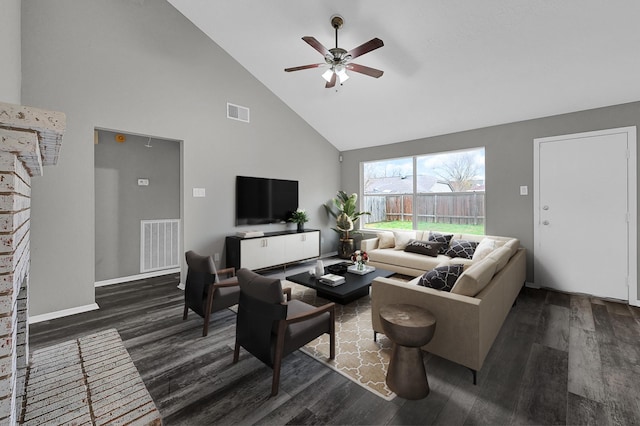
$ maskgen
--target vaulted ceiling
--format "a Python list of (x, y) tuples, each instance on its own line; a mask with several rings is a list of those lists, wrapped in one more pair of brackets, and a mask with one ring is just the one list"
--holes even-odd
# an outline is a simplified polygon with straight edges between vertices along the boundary
[[(168, 0), (174, 6), (338, 149), (342, 151), (415, 139), (505, 123), (640, 100), (640, 3), (636, 0), (605, 1), (601, 0), (401, 0), (335, 0), (319, 1), (285, 0), (254, 1)], [(283, 68), (322, 62), (323, 57), (300, 38), (311, 35), (328, 48), (335, 47), (334, 32), (329, 20), (334, 13), (343, 16), (345, 23), (339, 34), (339, 47), (349, 50), (375, 37), (384, 40), (384, 46), (353, 61), (385, 72), (379, 79), (351, 72), (349, 81), (326, 90), (321, 68), (285, 73)]]

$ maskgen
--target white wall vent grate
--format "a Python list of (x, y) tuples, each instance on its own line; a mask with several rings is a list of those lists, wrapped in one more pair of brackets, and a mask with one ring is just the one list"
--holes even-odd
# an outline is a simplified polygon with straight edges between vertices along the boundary
[(141, 273), (166, 269), (170, 269), (180, 267), (180, 219), (168, 219), (166, 220), (141, 220), (141, 245), (140, 268)]
[(248, 123), (250, 122), (250, 112), (249, 108), (229, 103), (227, 103), (227, 118), (245, 122)]

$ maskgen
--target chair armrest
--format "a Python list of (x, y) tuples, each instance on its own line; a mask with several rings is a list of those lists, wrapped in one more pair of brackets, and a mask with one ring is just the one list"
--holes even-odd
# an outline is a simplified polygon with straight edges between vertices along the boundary
[(236, 286), (240, 285), (236, 277), (233, 277), (217, 283), (212, 283), (214, 284), (210, 287), (216, 289), (214, 288), (230, 287)]
[(292, 289), (287, 287), (283, 289), (283, 294), (287, 295), (286, 296), (286, 301), (290, 301), (292, 296)]
[(225, 274), (228, 276), (226, 277), (234, 277), (235, 275), (235, 267), (227, 267), (229, 268), (217, 269), (218, 275)]
[(328, 312), (333, 318), (335, 310), (335, 303), (332, 302), (316, 308), (307, 312), (296, 315), (286, 319), (285, 321), (287, 324), (291, 324), (303, 321), (320, 315)]

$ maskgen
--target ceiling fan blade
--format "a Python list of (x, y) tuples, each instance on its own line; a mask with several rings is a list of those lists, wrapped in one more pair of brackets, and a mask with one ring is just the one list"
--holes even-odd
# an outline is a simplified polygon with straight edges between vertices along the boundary
[(320, 63), (318, 64), (313, 64), (301, 66), (293, 67), (289, 68), (285, 68), (284, 72), (289, 72), (303, 70), (307, 69), (316, 68), (325, 65), (324, 63)]
[(380, 38), (375, 38), (347, 52), (347, 55), (351, 55), (352, 59), (362, 55), (378, 48), (384, 46), (383, 42)]
[(313, 37), (309, 36), (302, 37), (302, 41), (303, 40), (320, 53), (323, 57), (329, 54), (329, 50)]
[(352, 71), (367, 75), (376, 78), (378, 78), (382, 76), (384, 72), (380, 70), (373, 68), (353, 63), (351, 63), (346, 65), (346, 68)]
[(336, 73), (334, 72), (330, 81), (326, 83), (325, 88), (331, 88), (335, 86), (337, 78)]

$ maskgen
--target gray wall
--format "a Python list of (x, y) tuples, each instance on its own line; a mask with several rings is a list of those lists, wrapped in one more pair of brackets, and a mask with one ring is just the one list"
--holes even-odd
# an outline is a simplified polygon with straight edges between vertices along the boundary
[[(348, 151), (343, 153), (342, 181), (347, 192), (358, 192), (359, 164), (364, 161), (485, 146), (486, 184), (486, 234), (517, 237), (528, 251), (528, 266), (527, 281), (534, 282), (533, 269), (533, 140), (537, 138), (627, 126), (640, 126), (640, 102), (626, 104), (525, 121), (377, 147)], [(529, 196), (520, 196), (518, 188), (522, 185), (529, 185)], [(595, 230), (576, 230), (576, 232), (595, 232)], [(593, 167), (606, 167), (606, 164), (600, 164)]]
[(21, 25), (20, 0), (0, 0), (0, 58), (3, 58), (0, 62), (0, 101), (8, 103), (17, 104), (21, 104)]
[[(99, 131), (99, 142), (95, 148), (95, 281), (132, 276), (140, 273), (140, 221), (155, 219), (180, 219), (180, 142), (160, 139), (151, 139), (151, 148), (145, 147), (150, 138), (125, 134), (127, 139), (124, 143), (115, 142), (115, 132)], [(138, 178), (149, 179), (149, 186), (138, 186)]]
[[(154, 135), (182, 141), (182, 211), (184, 248), (206, 253), (223, 252), (224, 237), (237, 231), (234, 222), (235, 175), (245, 175), (298, 180), (300, 184), (300, 206), (307, 209), (312, 217), (308, 227), (321, 229), (324, 238), (322, 252), (334, 251), (335, 237), (321, 205), (339, 189), (340, 173), (337, 150), (165, 1), (95, 0), (88, 2), (75, 0), (22, 0), (22, 100), (24, 104), (61, 111), (67, 113), (67, 125), (58, 166), (45, 168), (45, 176), (33, 180), (32, 248), (30, 314), (35, 315), (94, 304), (95, 258), (94, 128), (123, 129), (130, 133)], [(226, 118), (226, 101), (251, 108), (251, 123), (247, 124)], [(193, 186), (206, 188), (207, 198), (191, 198)], [(266, 231), (293, 228), (292, 224), (259, 227)]]

